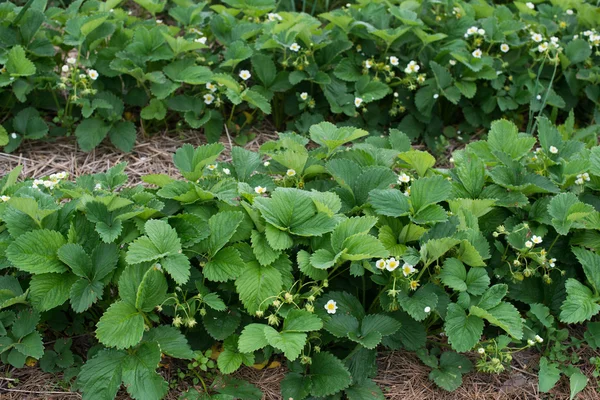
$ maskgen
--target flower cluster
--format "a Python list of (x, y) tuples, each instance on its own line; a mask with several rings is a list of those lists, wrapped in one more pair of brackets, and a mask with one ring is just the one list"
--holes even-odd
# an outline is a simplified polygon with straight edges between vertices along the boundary
[(583, 185), (585, 182), (589, 182), (590, 180), (590, 178), (589, 173), (585, 172), (586, 173), (578, 174), (577, 176), (577, 180), (576, 178), (575, 183), (579, 185)]
[(61, 173), (51, 174), (48, 178), (48, 180), (34, 179), (32, 186), (33, 188), (40, 189), (40, 186), (50, 189), (52, 189), (59, 184), (61, 180), (65, 179), (69, 175), (65, 172), (59, 172)]
[(478, 35), (482, 36), (485, 35), (485, 30), (477, 27), (478, 26), (473, 26), (469, 28), (464, 35), (465, 38), (468, 38), (469, 36)]

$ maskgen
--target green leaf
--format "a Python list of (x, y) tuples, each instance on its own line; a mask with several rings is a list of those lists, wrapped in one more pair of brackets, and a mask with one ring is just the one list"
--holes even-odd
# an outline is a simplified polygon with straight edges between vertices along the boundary
[(577, 258), (577, 259), (582, 266), (585, 274), (588, 280), (597, 293), (600, 289), (600, 255), (593, 252), (580, 247), (572, 247), (571, 249)]
[(449, 197), (451, 190), (451, 184), (447, 180), (440, 176), (433, 176), (435, 177), (421, 178), (413, 182), (411, 186), (410, 200), (415, 213), (423, 209), (428, 205), (437, 203), (445, 200)]
[(433, 167), (435, 164), (435, 158), (430, 154), (428, 152), (416, 150), (409, 150), (409, 151), (402, 153), (398, 156), (401, 160), (405, 162), (411, 167), (416, 170), (419, 176), (423, 177), (429, 168)]
[(406, 291), (401, 291), (398, 295), (398, 300), (403, 310), (407, 312), (411, 317), (418, 321), (424, 320), (429, 314), (424, 311), (425, 307), (429, 307), (433, 310), (436, 306), (438, 301), (438, 296), (431, 291), (431, 286), (426, 285), (418, 289), (413, 295), (409, 297)]
[(238, 343), (238, 347), (240, 352), (245, 353), (251, 353), (262, 348), (266, 347), (269, 343), (265, 335), (265, 329), (269, 327), (268, 325), (253, 323), (245, 326), (240, 336)]
[(22, 354), (26, 356), (31, 357), (36, 359), (40, 359), (44, 354), (44, 346), (41, 335), (36, 331), (29, 334), (21, 339), (19, 343), (15, 343), (14, 348)]
[(247, 181), (261, 164), (261, 160), (259, 154), (255, 152), (236, 146), (231, 149), (232, 163), (235, 169), (236, 175), (239, 181)]
[(166, 279), (161, 271), (156, 267), (151, 267), (146, 271), (138, 288), (136, 298), (135, 307), (139, 310), (145, 312), (150, 312), (158, 305), (162, 303), (167, 297), (167, 293), (168, 285)]
[(83, 393), (82, 398), (85, 400), (96, 400), (113, 399), (121, 385), (122, 375), (122, 364), (124, 359), (127, 355), (123, 352), (111, 349), (102, 349), (93, 358), (89, 360), (83, 365), (77, 378), (77, 383)]
[(482, 319), (474, 315), (467, 316), (465, 310), (457, 304), (451, 303), (447, 309), (445, 324), (445, 331), (448, 337), (449, 342), (454, 350), (461, 352), (467, 351), (473, 348), (479, 341), (483, 332), (484, 323)]
[(6, 251), (6, 256), (11, 263), (20, 270), (34, 274), (39, 274), (55, 272), (60, 273), (66, 271), (65, 265), (58, 260), (57, 251), (65, 243), (65, 239), (59, 232), (45, 229), (41, 229), (28, 232), (18, 237), (9, 246)]
[(390, 92), (390, 88), (384, 83), (380, 81), (371, 80), (368, 75), (364, 75), (360, 78), (359, 78), (355, 85), (356, 91), (356, 97), (362, 98), (364, 103), (369, 103), (383, 98)]
[(84, 278), (80, 278), (72, 285), (69, 292), (70, 302), (72, 307), (75, 312), (80, 313), (88, 309), (102, 297), (104, 286), (100, 281), (90, 281)]
[(167, 273), (173, 278), (176, 283), (180, 285), (185, 284), (189, 280), (191, 267), (189, 260), (185, 255), (181, 254), (176, 254), (165, 257), (162, 261), (162, 266)]
[(472, 369), (472, 365), (468, 358), (454, 352), (445, 352), (440, 356), (439, 368), (432, 371), (429, 376), (438, 386), (448, 391), (455, 391), (462, 383), (462, 375), (468, 372)]
[(350, 386), (352, 379), (349, 371), (339, 359), (333, 355), (327, 352), (321, 352), (313, 355), (310, 370), (310, 375), (312, 384), (311, 393), (314, 396), (321, 397), (333, 395)]
[(283, 328), (284, 331), (306, 332), (319, 330), (323, 327), (323, 323), (320, 318), (316, 315), (305, 310), (294, 309), (289, 312), (285, 318)]
[(272, 59), (272, 58), (266, 55), (257, 53), (258, 54), (253, 55), (251, 60), (253, 69), (254, 72), (263, 85), (268, 88), (274, 81), (276, 77), (277, 72), (275, 64)]
[(224, 311), (227, 307), (223, 301), (221, 299), (218, 294), (214, 293), (210, 293), (202, 297), (202, 301), (208, 306), (214, 310), (219, 311)]
[(489, 288), (481, 297), (478, 303), (477, 306), (486, 310), (497, 306), (506, 295), (508, 290), (508, 285), (504, 284), (496, 284)]
[(539, 367), (539, 375), (538, 373), (539, 380), (538, 387), (541, 392), (547, 393), (553, 388), (560, 378), (561, 373), (558, 367), (560, 364), (549, 362), (547, 358), (543, 356), (540, 358)]
[(306, 343), (307, 336), (306, 333), (300, 332), (280, 332), (270, 327), (266, 327), (264, 331), (265, 336), (269, 344), (270, 345), (282, 351), (288, 360), (293, 361), (299, 357)]
[(194, 358), (194, 353), (191, 349), (185, 336), (175, 327), (167, 325), (161, 325), (151, 329), (144, 334), (143, 339), (144, 342), (157, 342), (160, 348), (161, 353), (163, 353), (169, 356), (181, 359), (190, 359)]
[(114, 124), (113, 124), (109, 132), (109, 137), (112, 144), (120, 150), (124, 152), (131, 152), (135, 144), (137, 133), (135, 125), (130, 121), (120, 121)]
[(492, 308), (486, 310), (477, 306), (471, 306), (470, 311), (471, 314), (481, 318), (485, 319), (492, 324), (499, 327), (507, 332), (511, 336), (517, 340), (521, 340), (523, 336), (523, 324), (518, 310), (511, 303), (502, 302), (501, 303)]
[(556, 230), (561, 235), (567, 235), (574, 224), (588, 216), (595, 211), (593, 206), (584, 203), (580, 201), (575, 194), (570, 192), (568, 193), (561, 193), (552, 198), (548, 206), (548, 211), (552, 218), (552, 224)]
[(255, 107), (260, 109), (263, 113), (267, 114), (271, 114), (271, 110), (272, 111), (270, 102), (259, 92), (253, 89), (246, 89), (241, 95), (242, 100), (247, 101), (251, 105)]
[(567, 293), (567, 297), (561, 306), (560, 321), (567, 323), (580, 323), (590, 319), (600, 311), (600, 305), (598, 305), (592, 292), (590, 289), (574, 279), (571, 278), (566, 281), (565, 286)]
[(22, 46), (17, 45), (11, 48), (7, 55), (6, 62), (6, 69), (8, 73), (11, 77), (28, 76), (36, 74), (36, 68), (33, 62), (28, 59), (26, 55), (25, 51)]
[(588, 59), (592, 54), (592, 50), (589, 44), (586, 40), (582, 39), (576, 39), (569, 42), (565, 48), (565, 54), (571, 63), (576, 64), (584, 61)]
[(68, 243), (59, 248), (57, 254), (59, 259), (70, 267), (72, 272), (79, 277), (87, 278), (92, 276), (93, 265), (91, 259), (80, 244)]
[(228, 280), (236, 279), (244, 269), (244, 262), (238, 250), (233, 247), (226, 247), (220, 251), (208, 262), (206, 264), (203, 269), (203, 273), (206, 279), (217, 282), (224, 282)]
[(208, 67), (195, 65), (194, 59), (186, 58), (188, 59), (179, 60), (171, 63), (163, 68), (163, 72), (174, 82), (185, 83), (192, 85), (202, 85), (210, 81), (212, 77), (212, 72)]
[(584, 374), (579, 371), (575, 371), (571, 376), (569, 380), (570, 382), (570, 400), (573, 400), (577, 394), (583, 390), (587, 386), (588, 382), (588, 378)]
[(262, 267), (256, 262), (248, 262), (242, 273), (235, 283), (238, 294), (248, 313), (253, 314), (260, 310), (264, 311), (269, 305), (266, 299), (276, 295), (280, 292), (282, 285), (282, 278), (280, 272), (272, 266)]
[(220, 143), (212, 143), (214, 144), (200, 146), (196, 148), (189, 144), (185, 144), (176, 151), (173, 157), (174, 163), (185, 178), (191, 181), (196, 181), (203, 175), (203, 171), (206, 166), (213, 163), (224, 149), (224, 146)]
[(84, 151), (88, 152), (92, 150), (102, 142), (109, 132), (110, 126), (100, 119), (92, 118), (83, 120), (77, 127), (75, 133), (79, 147)]
[(251, 237), (252, 241), (252, 249), (255, 256), (259, 263), (264, 266), (272, 264), (280, 255), (282, 252), (273, 250), (266, 239), (264, 235), (254, 230)]
[(512, 159), (519, 159), (525, 156), (529, 153), (536, 142), (534, 137), (527, 135), (519, 135), (517, 126), (513, 123), (503, 119), (492, 122), (487, 142), (491, 150), (507, 153)]
[(144, 320), (142, 316), (135, 307), (123, 301), (117, 301), (110, 306), (102, 316), (97, 324), (96, 336), (101, 343), (108, 347), (115, 347), (118, 349), (123, 349), (131, 347), (135, 345), (141, 341), (144, 331)]
[(449, 258), (444, 261), (443, 268), (440, 274), (440, 278), (443, 284), (448, 287), (454, 290), (458, 291), (463, 292), (467, 290), (467, 282), (466, 284), (467, 274), (466, 269), (463, 263), (458, 260), (454, 258)]
[(333, 153), (338, 147), (346, 143), (351, 142), (357, 139), (368, 135), (368, 132), (364, 130), (351, 127), (345, 127), (339, 128), (329, 122), (322, 122), (316, 125), (312, 125), (309, 130), (311, 139), (322, 146), (327, 147), (329, 154)]
[(375, 189), (369, 193), (370, 203), (378, 214), (393, 217), (399, 217), (407, 215), (410, 213), (410, 206), (408, 198), (401, 191), (394, 189), (383, 189), (379, 190)]
[(361, 383), (356, 383), (351, 386), (344, 391), (349, 400), (385, 400), (385, 396), (383, 395), (382, 391), (376, 383), (369, 379)]
[(227, 244), (232, 237), (243, 220), (243, 213), (239, 211), (226, 211), (224, 212), (219, 212), (211, 217), (208, 222), (210, 230), (210, 235), (207, 240), (210, 254), (214, 256), (222, 248)]
[(30, 296), (32, 304), (35, 308), (41, 311), (46, 311), (61, 305), (68, 300), (71, 287), (77, 278), (71, 274), (46, 273), (33, 276), (30, 283)]
[(123, 360), (122, 377), (124, 383), (130, 396), (137, 400), (161, 400), (168, 391), (168, 384), (156, 370), (161, 359), (161, 352), (157, 342), (147, 342), (142, 344), (138, 347)]
[(241, 322), (241, 315), (239, 311), (235, 310), (220, 312), (210, 309), (208, 309), (206, 314), (202, 320), (205, 328), (209, 335), (215, 339), (220, 341), (224, 340), (236, 331)]

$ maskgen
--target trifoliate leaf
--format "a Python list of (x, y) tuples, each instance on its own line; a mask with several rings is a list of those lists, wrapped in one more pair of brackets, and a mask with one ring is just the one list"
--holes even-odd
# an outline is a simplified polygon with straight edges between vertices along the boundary
[(458, 305), (453, 303), (448, 306), (447, 311), (445, 325), (445, 331), (448, 337), (449, 342), (454, 350), (460, 352), (464, 352), (470, 350), (478, 343), (483, 331), (484, 323), (482, 319), (476, 316), (472, 315), (467, 316), (464, 309)]

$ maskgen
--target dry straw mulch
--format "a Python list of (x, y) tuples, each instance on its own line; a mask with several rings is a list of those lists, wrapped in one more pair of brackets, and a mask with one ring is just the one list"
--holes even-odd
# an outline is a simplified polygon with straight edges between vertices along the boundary
[[(25, 143), (13, 153), (9, 154), (0, 152), (0, 177), (18, 165), (24, 165), (21, 177), (38, 178), (62, 171), (68, 172), (72, 177), (87, 174), (103, 172), (109, 168), (121, 162), (128, 162), (126, 173), (130, 176), (129, 184), (140, 183), (142, 176), (149, 174), (162, 173), (174, 176), (179, 175), (171, 157), (177, 149), (186, 143), (196, 146), (207, 143), (203, 136), (193, 131), (186, 131), (176, 136), (164, 133), (154, 135), (150, 137), (140, 137), (131, 153), (123, 153), (112, 146), (104, 143), (90, 152), (84, 152), (78, 149), (74, 137), (63, 137), (51, 142), (44, 142), (38, 141)], [(257, 130), (255, 138), (245, 145), (247, 149), (257, 150), (261, 144), (278, 137), (272, 130)], [(233, 144), (231, 138), (227, 135), (223, 135), (221, 141), (226, 148), (222, 156), (223, 161), (229, 159), (229, 152)]]

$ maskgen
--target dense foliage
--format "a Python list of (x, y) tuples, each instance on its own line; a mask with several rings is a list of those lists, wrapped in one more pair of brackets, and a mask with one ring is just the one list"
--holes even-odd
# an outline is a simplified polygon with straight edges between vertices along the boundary
[[(544, 353), (540, 370), (540, 389), (547, 392), (563, 373), (569, 375), (576, 394), (588, 379), (559, 352), (567, 334), (561, 323), (584, 323), (600, 312), (600, 255), (600, 150), (595, 136), (574, 128), (572, 118), (557, 128), (546, 118), (538, 119), (539, 138), (521, 132), (507, 119), (493, 122), (486, 140), (474, 142), (453, 154), (454, 168), (435, 168), (435, 158), (425, 151), (411, 149), (409, 137), (394, 129), (384, 138), (359, 129), (324, 122), (310, 127), (310, 140), (292, 132), (281, 133), (278, 140), (264, 144), (258, 154), (235, 146), (229, 163), (220, 161), (223, 145), (183, 146), (173, 155), (182, 179), (157, 174), (144, 177), (147, 186), (128, 186), (123, 163), (105, 172), (70, 180), (64, 173), (42, 179), (18, 181), (19, 168), (0, 180), (0, 266), (5, 271), (0, 280), (0, 355), (3, 362), (20, 368), (31, 359), (39, 359), (44, 370), (65, 371), (86, 399), (112, 399), (123, 382), (133, 399), (158, 399), (166, 394), (169, 384), (155, 371), (164, 356), (190, 360), (190, 366), (210, 370), (215, 367), (226, 376), (244, 365), (262, 364), (273, 358), (287, 359), (289, 372), (282, 383), (282, 398), (339, 398), (343, 392), (351, 399), (384, 398), (375, 382), (377, 348), (412, 350), (432, 369), (430, 378), (447, 391), (456, 389), (473, 366), (461, 352), (479, 351), (478, 370), (497, 372), (509, 365), (513, 352), (534, 346)], [(255, 388), (225, 377), (209, 387), (198, 373), (206, 392), (218, 391), (220, 399), (261, 397)], [(68, 337), (86, 333), (87, 354), (73, 354)], [(589, 341), (594, 347), (599, 323), (588, 324)], [(205, 398), (199, 385), (185, 396)], [(217, 341), (223, 345), (214, 355), (210, 347)]]
[(396, 127), (414, 139), (425, 140), (434, 151), (451, 136), (460, 139), (504, 116), (532, 131), (533, 116), (546, 107), (550, 119), (562, 121), (571, 110), (576, 110), (577, 125), (588, 126), (598, 119), (600, 92), (598, 84), (600, 41), (598, 7), (582, 0), (498, 4), (493, 6), (484, 1), (359, 1), (355, 4), (329, 9), (300, 2), (305, 13), (290, 10), (288, 3), (271, 0), (224, 0), (217, 4), (187, 0), (136, 0), (134, 5), (117, 1), (76, 0), (63, 7), (48, 6), (47, 0), (29, 0), (23, 7), (7, 1), (0, 4), (0, 79), (0, 145), (11, 152), (24, 140), (75, 134), (82, 150), (90, 151), (107, 137), (120, 150), (131, 151), (139, 127), (145, 132), (186, 127), (203, 130), (209, 141), (216, 141), (225, 129), (241, 143), (248, 139), (248, 128), (267, 116), (278, 130), (290, 129), (306, 134), (310, 126), (325, 119), (378, 132)]

